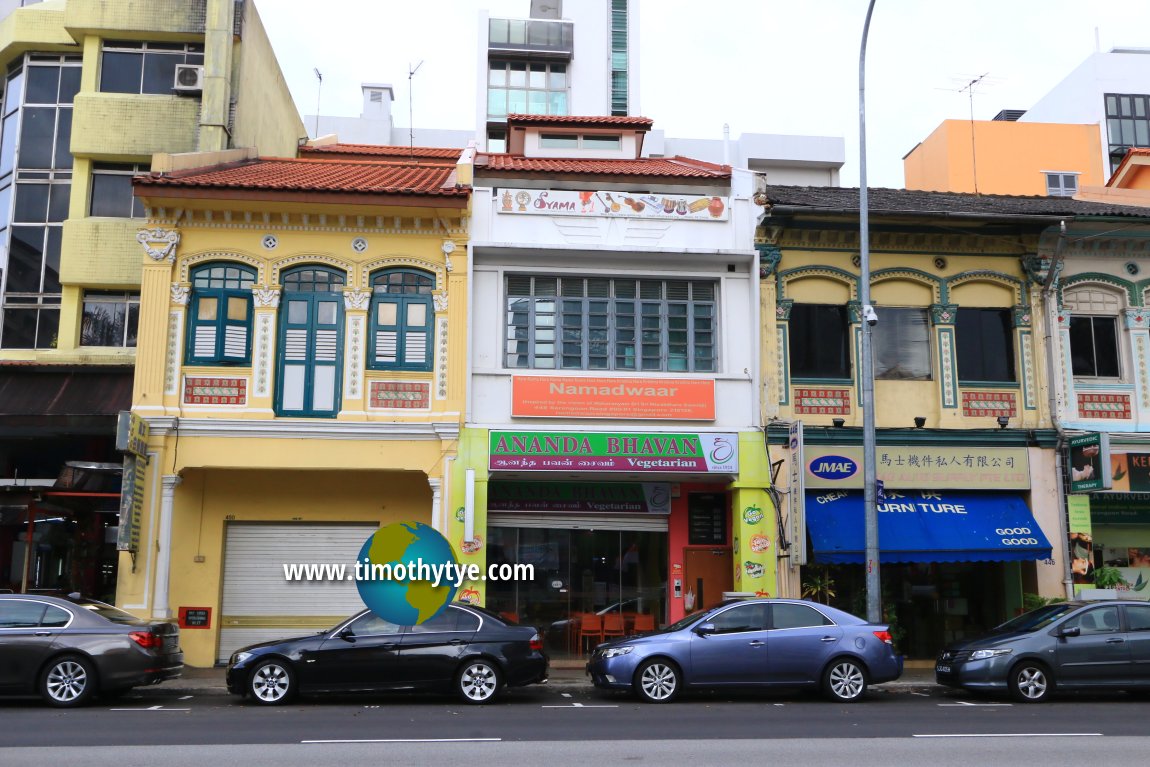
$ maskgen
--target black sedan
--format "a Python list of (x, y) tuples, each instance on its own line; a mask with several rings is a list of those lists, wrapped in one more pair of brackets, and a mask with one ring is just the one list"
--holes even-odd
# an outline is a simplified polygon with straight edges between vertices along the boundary
[(59, 707), (81, 706), (98, 693), (111, 696), (137, 686), (154, 684), (180, 676), (183, 666), (183, 655), (179, 648), (179, 628), (170, 622), (142, 620), (113, 606), (92, 600), (17, 594), (0, 594), (0, 696), (25, 696), (39, 694), (48, 704)]
[(229, 692), (245, 696), (259, 704), (272, 705), (284, 703), (298, 694), (391, 691), (455, 692), (465, 703), (478, 704), (490, 702), (502, 689), (547, 681), (548, 659), (542, 650), (542, 640), (535, 628), (516, 625), (485, 609), (453, 604), (422, 624), (398, 626), (367, 610), (320, 634), (258, 644), (236, 651), (229, 660), (226, 675)]
[(935, 669), (937, 683), (970, 690), (1005, 691), (1021, 702), (1045, 701), (1057, 689), (1115, 689), (1141, 692), (1150, 691), (1150, 603), (1136, 601), (1074, 602), (1047, 605), (1019, 616), (993, 629), (986, 635), (952, 644), (938, 656)]

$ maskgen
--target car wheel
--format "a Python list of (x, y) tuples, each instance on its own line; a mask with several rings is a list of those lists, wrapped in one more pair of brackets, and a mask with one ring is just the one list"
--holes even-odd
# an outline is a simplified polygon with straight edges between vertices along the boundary
[(288, 663), (277, 659), (270, 659), (257, 665), (253, 670), (249, 678), (248, 689), (253, 701), (262, 705), (278, 705), (288, 701), (296, 694), (296, 682), (294, 673)]
[(826, 695), (830, 700), (838, 702), (851, 702), (861, 699), (865, 694), (867, 687), (867, 681), (865, 672), (860, 664), (853, 660), (846, 658), (836, 660), (829, 665), (824, 673), (823, 680), (823, 688)]
[(1020, 702), (1035, 703), (1042, 702), (1048, 699), (1054, 688), (1054, 680), (1046, 667), (1038, 663), (1024, 662), (1015, 666), (1011, 672), (1008, 684), (1012, 697)]
[(499, 670), (493, 663), (483, 660), (477, 660), (466, 663), (460, 670), (456, 677), (456, 690), (463, 701), (470, 704), (483, 704), (492, 701), (500, 689), (502, 682)]
[(674, 700), (678, 695), (682, 686), (682, 677), (678, 669), (670, 662), (660, 659), (653, 659), (645, 662), (636, 671), (633, 684), (636, 693), (643, 701), (651, 703), (668, 703)]
[(41, 677), (40, 690), (41, 695), (48, 704), (57, 707), (73, 707), (82, 705), (88, 701), (96, 691), (97, 684), (94, 667), (91, 661), (79, 656), (65, 656), (53, 660), (45, 669)]

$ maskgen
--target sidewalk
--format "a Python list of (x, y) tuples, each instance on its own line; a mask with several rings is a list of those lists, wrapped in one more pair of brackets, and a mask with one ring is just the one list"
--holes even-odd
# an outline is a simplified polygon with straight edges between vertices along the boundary
[[(227, 693), (223, 668), (207, 668), (185, 667), (181, 678), (163, 683), (158, 689), (175, 692), (205, 695), (223, 695)], [(579, 661), (556, 661), (551, 664), (548, 686), (567, 689), (593, 689), (583, 669), (583, 663)], [(906, 668), (898, 681), (882, 684), (879, 688), (915, 688), (930, 687), (935, 685), (933, 667), (927, 668)]]

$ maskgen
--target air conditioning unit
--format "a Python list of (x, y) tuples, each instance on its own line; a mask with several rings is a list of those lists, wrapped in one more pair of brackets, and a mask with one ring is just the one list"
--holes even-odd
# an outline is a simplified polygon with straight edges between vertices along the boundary
[(178, 94), (198, 94), (202, 92), (203, 86), (204, 71), (202, 65), (176, 64), (173, 89)]

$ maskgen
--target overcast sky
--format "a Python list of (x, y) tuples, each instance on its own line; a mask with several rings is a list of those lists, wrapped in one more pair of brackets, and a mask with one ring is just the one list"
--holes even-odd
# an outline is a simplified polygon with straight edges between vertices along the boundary
[[(745, 132), (838, 136), (847, 140), (842, 185), (858, 185), (858, 55), (867, 0), (640, 0), (640, 111), (671, 137), (721, 138), (724, 123), (729, 123), (733, 137)], [(869, 185), (902, 187), (902, 157), (945, 119), (968, 119), (971, 105), (963, 86), (985, 74), (973, 92), (974, 119), (990, 119), (1002, 109), (1027, 109), (1095, 51), (1117, 46), (1150, 48), (1150, 1), (1134, 0), (877, 0), (868, 43), (866, 100)], [(390, 82), (395, 88), (394, 124), (408, 126), (408, 66), (424, 62), (414, 78), (414, 124), (421, 128), (474, 129), (478, 10), (486, 7), (494, 16), (527, 17), (530, 0), (425, 0), (418, 2), (327, 0), (317, 4), (288, 0), (255, 0), (301, 114), (315, 114), (317, 95), (316, 67), (323, 73), (321, 113), (354, 117), (361, 113), (361, 82)]]

